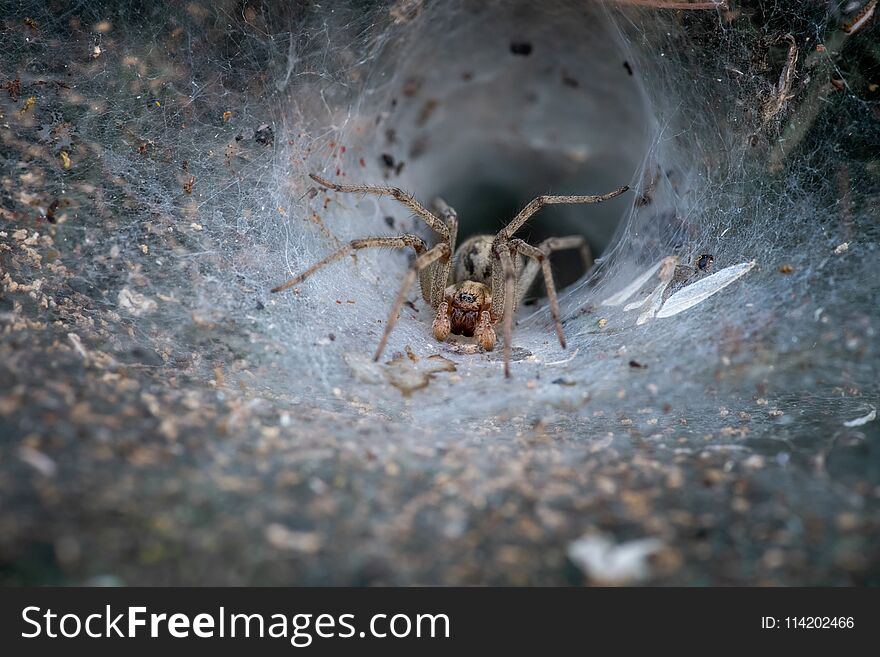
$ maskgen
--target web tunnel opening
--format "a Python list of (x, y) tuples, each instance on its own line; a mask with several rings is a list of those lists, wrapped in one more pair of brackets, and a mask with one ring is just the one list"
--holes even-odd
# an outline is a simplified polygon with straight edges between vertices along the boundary
[[(530, 2), (457, 10), (427, 8), (413, 23), (401, 27), (401, 38), (388, 43), (368, 78), (382, 81), (374, 92), (358, 105), (358, 112), (376, 111), (376, 129), (347, 135), (358, 152), (368, 153), (367, 166), (343, 168), (340, 172), (349, 181), (375, 182), (376, 177), (407, 190), (426, 202), (440, 196), (457, 210), (460, 222), (459, 243), (473, 234), (498, 232), (527, 202), (542, 194), (600, 194), (634, 181), (650, 147), (652, 121), (641, 83), (628, 62), (618, 33), (599, 4), (557, 2), (535, 7)], [(551, 236), (584, 235), (594, 258), (599, 258), (613, 242), (632, 202), (631, 194), (600, 205), (546, 207), (516, 235), (535, 244)], [(558, 286), (563, 289), (581, 278), (587, 271), (578, 252), (562, 251), (551, 258)], [(538, 281), (532, 293), (543, 295), (543, 283)]]

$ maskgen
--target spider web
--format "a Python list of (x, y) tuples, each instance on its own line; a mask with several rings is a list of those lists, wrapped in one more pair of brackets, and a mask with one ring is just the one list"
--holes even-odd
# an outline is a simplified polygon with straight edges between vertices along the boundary
[[(333, 2), (22, 2), (0, 2), (0, 177), (0, 247), (36, 258), (30, 272), (2, 280), (7, 296), (19, 285), (38, 285), (14, 298), (28, 317), (52, 322), (51, 300), (40, 300), (40, 280), (62, 277), (96, 304), (74, 331), (105, 327), (91, 347), (115, 353), (143, 346), (199, 386), (221, 367), (227, 377), (281, 406), (308, 405), (319, 418), (381, 427), (404, 443), (419, 443), (422, 429), (437, 443), (548, 424), (564, 435), (606, 435), (626, 424), (661, 444), (673, 433), (694, 438), (728, 429), (733, 417), (749, 418), (749, 434), (723, 434), (743, 448), (775, 454), (781, 444), (835, 431), (878, 404), (877, 308), (880, 298), (877, 209), (880, 198), (877, 17), (850, 34), (845, 28), (870, 2), (735, 2), (694, 10), (654, 0), (607, 2), (580, 0)], [(458, 210), (464, 237), (500, 229), (518, 208), (539, 194), (599, 194), (629, 183), (631, 192), (606, 204), (542, 209), (517, 236), (535, 243), (550, 235), (584, 234), (597, 257), (596, 266), (560, 293), (567, 350), (557, 343), (545, 298), (519, 309), (513, 340), (513, 380), (503, 380), (500, 354), (470, 354), (432, 340), (430, 312), (414, 288), (386, 348), (387, 360), (409, 350), (420, 362), (437, 353), (453, 362), (457, 371), (435, 373), (426, 389), (404, 394), (370, 360), (411, 255), (395, 251), (362, 251), (319, 271), (295, 289), (275, 296), (268, 291), (353, 238), (414, 232), (433, 242), (430, 231), (393, 200), (327, 192), (307, 178), (311, 171), (342, 182), (398, 185), (426, 204), (439, 194)], [(637, 313), (601, 304), (667, 255), (689, 264), (702, 253), (715, 256), (715, 271), (755, 260), (752, 271), (686, 312), (636, 325)], [(858, 429), (876, 436), (876, 422)]]
[[(485, 197), (502, 189), (513, 208), (539, 193), (600, 193), (626, 182), (634, 187), (627, 201), (536, 216), (522, 235), (584, 232), (601, 256), (594, 271), (562, 295), (568, 352), (554, 344), (545, 304), (521, 310), (513, 344), (532, 354), (517, 370), (520, 381), (541, 376), (544, 362), (569, 360), (557, 373), (616, 392), (626, 381), (613, 372), (623, 353), (676, 373), (680, 392), (703, 389), (716, 374), (751, 362), (749, 382), (733, 377), (732, 392), (769, 379), (780, 393), (813, 388), (819, 374), (828, 388), (866, 380), (875, 362), (869, 337), (875, 293), (877, 164), (862, 145), (878, 141), (869, 81), (877, 68), (858, 47), (871, 39), (840, 30), (855, 7), (806, 5), (762, 10), (756, 5), (687, 11), (628, 4), (553, 2), (545, 6), (402, 2), (361, 7), (224, 3), (179, 7), (81, 3), (55, 15), (20, 3), (6, 3), (6, 143), (32, 144), (57, 165), (38, 192), (8, 182), (4, 189), (7, 223), (59, 202), (56, 225), (47, 226), (88, 282), (99, 286), (107, 309), (131, 317), (135, 335), (169, 355), (183, 350), (209, 365), (245, 348), (248, 362), (265, 368), (265, 381), (292, 393), (322, 395), (336, 387), (360, 395), (343, 355), (372, 351), (408, 260), (406, 253), (360, 253), (318, 273), (291, 294), (270, 296), (268, 289), (353, 237), (427, 230), (393, 202), (317, 191), (305, 174), (314, 170), (345, 181), (395, 184), (427, 202), (439, 193), (459, 208), (463, 234), (496, 229), (510, 217), (485, 217)], [(714, 253), (717, 268), (755, 259), (758, 267), (742, 282), (683, 315), (634, 329), (632, 316), (605, 312), (597, 303), (667, 254), (689, 262), (701, 253)], [(419, 303), (402, 314), (387, 351), (438, 352), (428, 329), (431, 310)], [(782, 34), (792, 34), (798, 46), (797, 76), (775, 115), (767, 117), (789, 51)], [(491, 388), (499, 365), (481, 356), (454, 360)], [(489, 410), (453, 393), (437, 397), (438, 411), (453, 398), (467, 416)], [(492, 411), (508, 407), (523, 390), (507, 386), (489, 403)], [(206, 351), (201, 329), (208, 326), (224, 335), (218, 352)], [(852, 340), (871, 353), (851, 360)], [(855, 53), (846, 69), (838, 56), (846, 47)], [(397, 391), (375, 389), (368, 396), (397, 398)], [(808, 352), (814, 367), (794, 372)], [(832, 94), (829, 80), (847, 87)], [(17, 163), (5, 159), (8, 176)]]

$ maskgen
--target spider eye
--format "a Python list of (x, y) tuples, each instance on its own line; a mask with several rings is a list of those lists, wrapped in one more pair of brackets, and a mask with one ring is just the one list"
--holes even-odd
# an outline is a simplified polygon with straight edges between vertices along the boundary
[(475, 296), (467, 293), (462, 293), (459, 297), (462, 302), (467, 303), (474, 303), (475, 301)]

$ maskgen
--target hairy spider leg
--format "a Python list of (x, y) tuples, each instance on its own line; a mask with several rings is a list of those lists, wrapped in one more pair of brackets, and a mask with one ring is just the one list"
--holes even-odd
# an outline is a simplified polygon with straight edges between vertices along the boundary
[[(493, 253), (502, 271), (497, 271), (493, 262), (492, 281), (493, 314), (503, 319), (505, 377), (510, 378), (509, 368), (512, 328), (512, 315), (516, 301), (515, 297), (516, 269), (511, 256), (512, 247), (511, 238), (525, 223), (533, 215), (544, 206), (554, 204), (586, 204), (599, 203), (617, 197), (628, 190), (630, 186), (623, 186), (613, 191), (600, 195), (572, 195), (566, 196), (546, 195), (537, 197), (525, 206), (493, 240)], [(557, 324), (557, 332), (564, 347), (565, 343), (561, 330), (561, 324)], [(500, 301), (501, 308), (497, 310), (494, 305)], [(554, 304), (551, 299), (551, 309)], [(556, 310), (558, 316), (558, 304)]]
[[(503, 289), (502, 295), (502, 313), (504, 344), (503, 348), (504, 372), (506, 378), (510, 378), (510, 363), (514, 299), (515, 289), (515, 280), (516, 276), (509, 246), (505, 244), (497, 250), (496, 254), (501, 267), (503, 283), (499, 287)], [(493, 305), (497, 296), (493, 291)], [(493, 270), (493, 284), (496, 278)]]
[(554, 321), (556, 332), (562, 349), (566, 347), (566, 342), (560, 319), (558, 300), (549, 260), (549, 253), (520, 239), (512, 239), (510, 243), (512, 251), (523, 255), (531, 259), (540, 265), (543, 275), (546, 289), (550, 305), (551, 314)]
[(418, 255), (425, 253), (427, 248), (423, 240), (415, 235), (405, 234), (400, 236), (388, 237), (370, 237), (354, 240), (316, 263), (300, 274), (273, 288), (271, 293), (277, 293), (299, 284), (321, 268), (338, 260), (354, 250), (369, 248), (401, 248), (412, 247)]
[(628, 190), (630, 186), (623, 186), (611, 192), (600, 195), (584, 195), (580, 196), (574, 195), (566, 196), (546, 195), (537, 197), (524, 207), (504, 229), (498, 233), (495, 240), (506, 240), (511, 238), (525, 223), (528, 219), (544, 206), (554, 204), (590, 204), (603, 202), (619, 196)]
[[(425, 298), (436, 311), (445, 300), (445, 291), (450, 282), (450, 272), (452, 264), (452, 257), (451, 259), (437, 261), (437, 265), (429, 270), (431, 275), (427, 277), (431, 282), (430, 297)], [(434, 207), (445, 223), (447, 228), (447, 242), (450, 254), (455, 254), (458, 228), (458, 217), (456, 211), (441, 198), (436, 198), (433, 202)], [(422, 283), (424, 287), (426, 281), (424, 277)]]
[[(557, 251), (573, 249), (577, 249), (581, 257), (585, 271), (592, 267), (593, 261), (590, 249), (585, 237), (580, 235), (562, 237), (551, 237), (536, 246), (548, 256)], [(517, 288), (516, 292), (517, 306), (521, 304), (538, 273), (541, 269), (541, 264), (536, 260), (529, 260), (519, 271), (517, 277)]]
[(388, 319), (386, 323), (384, 331), (373, 360), (378, 361), (385, 347), (388, 338), (398, 318), (399, 313), (405, 301), (410, 288), (414, 282), (418, 273), (438, 260), (449, 260), (450, 254), (447, 242), (441, 242), (416, 258), (407, 272), (402, 283)]
[[(407, 192), (398, 188), (368, 185), (335, 183), (317, 174), (311, 173), (310, 178), (326, 188), (345, 193), (360, 193), (391, 197), (408, 208), (424, 221), (428, 226), (442, 237), (449, 246), (450, 253), (454, 253), (458, 222), (456, 212), (441, 199), (435, 199), (434, 204), (442, 218), (429, 211)], [(424, 300), (436, 310), (443, 299), (445, 289), (449, 282), (450, 260), (440, 260), (435, 267), (428, 268), (420, 272), (420, 284)]]
[(445, 223), (429, 211), (408, 193), (398, 188), (367, 185), (347, 185), (332, 182), (316, 174), (309, 174), (310, 178), (327, 188), (340, 192), (351, 193), (360, 193), (391, 197), (406, 206), (425, 221), (431, 228), (445, 239), (449, 238), (449, 231)]

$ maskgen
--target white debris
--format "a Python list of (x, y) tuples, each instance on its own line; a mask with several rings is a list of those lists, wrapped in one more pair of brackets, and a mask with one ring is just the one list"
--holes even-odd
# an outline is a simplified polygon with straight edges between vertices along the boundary
[(386, 381), (407, 393), (426, 387), (434, 374), (442, 372), (454, 372), (456, 367), (454, 362), (438, 354), (432, 355), (425, 358), (412, 357), (401, 355), (387, 364), (376, 363), (366, 355), (351, 353), (347, 353), (342, 356), (357, 379), (363, 383), (376, 384)]
[(611, 584), (637, 583), (650, 578), (651, 571), (648, 559), (663, 547), (663, 543), (658, 539), (652, 538), (640, 539), (616, 544), (604, 536), (589, 535), (576, 540), (568, 546), (567, 553), (572, 562), (593, 580)]
[(840, 255), (846, 252), (849, 248), (849, 242), (844, 242), (837, 246), (832, 252), (836, 255)]
[(843, 426), (850, 428), (864, 425), (876, 419), (877, 416), (876, 409), (872, 407), (872, 409), (869, 413), (865, 415), (843, 423)]
[(377, 384), (382, 383), (385, 377), (383, 367), (380, 363), (373, 361), (371, 357), (360, 353), (344, 353), (343, 358), (350, 368), (355, 376), (360, 382), (368, 384)]
[(55, 473), (57, 469), (56, 463), (47, 455), (29, 446), (21, 446), (18, 451), (18, 455), (21, 460), (31, 466), (41, 474), (47, 477), (52, 477)]
[(318, 552), (322, 546), (322, 540), (320, 535), (316, 532), (291, 530), (278, 523), (272, 523), (265, 528), (265, 537), (268, 543), (273, 547), (280, 550), (310, 554)]
[(616, 306), (622, 304), (640, 289), (654, 274), (661, 266), (665, 260), (660, 260), (642, 274), (629, 285), (616, 294), (602, 301), (602, 305), (607, 306)]
[(659, 275), (660, 281), (651, 293), (640, 303), (635, 303), (627, 305), (623, 310), (627, 311), (641, 307), (645, 308), (638, 318), (636, 324), (640, 326), (656, 315), (663, 301), (663, 294), (671, 282), (674, 276), (676, 267), (679, 261), (678, 257), (667, 257), (662, 261)]
[(656, 315), (657, 319), (674, 316), (700, 303), (729, 285), (752, 269), (757, 262), (753, 261), (738, 264), (726, 268), (683, 288), (670, 296)]
[(68, 333), (67, 336), (69, 340), (72, 344), (77, 353), (86, 361), (89, 357), (88, 352), (83, 345), (80, 338), (77, 334), (73, 333)]
[(158, 307), (155, 301), (137, 292), (133, 291), (128, 288), (123, 288), (118, 295), (117, 300), (120, 307), (135, 316), (140, 316), (153, 311)]

